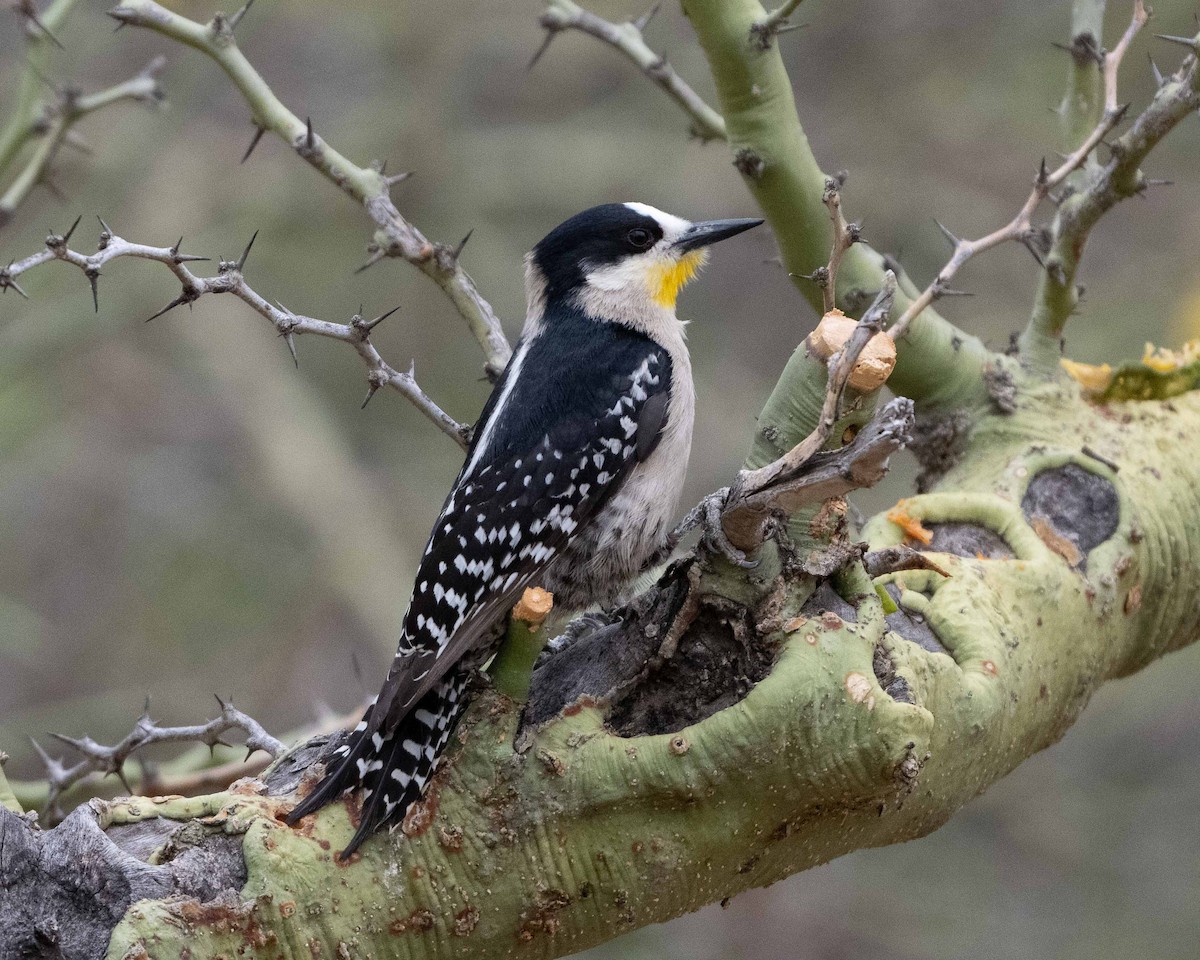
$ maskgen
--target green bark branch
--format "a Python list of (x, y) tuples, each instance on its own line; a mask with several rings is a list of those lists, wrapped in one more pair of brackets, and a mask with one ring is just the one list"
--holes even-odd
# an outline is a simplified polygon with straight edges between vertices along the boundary
[[(789, 78), (777, 44), (763, 48), (754, 29), (769, 16), (758, 0), (683, 0), (684, 9), (698, 35), (712, 71), (735, 165), (774, 230), (785, 268), (795, 277), (799, 290), (817, 312), (823, 309), (822, 289), (803, 278), (825, 265), (833, 232), (822, 199), (826, 176), (813, 152), (798, 116)], [(897, 345), (899, 361), (891, 381), (894, 388), (928, 410), (983, 404), (988, 400), (979, 375), (992, 356), (977, 338), (963, 333), (933, 311), (926, 309)], [(849, 248), (838, 271), (837, 301), (846, 309), (864, 306), (879, 289), (887, 266), (882, 256), (862, 243)], [(903, 284), (897, 302), (897, 314), (911, 302)]]
[[(348, 866), (331, 858), (353, 829), (345, 806), (335, 805), (295, 831), (277, 819), (293, 801), (248, 789), (180, 805), (120, 801), (101, 810), (106, 823), (203, 816), (201, 833), (240, 836), (248, 874), (245, 886), (218, 912), (181, 898), (145, 900), (129, 909), (115, 931), (107, 956), (175, 957), (185, 943), (198, 958), (236, 951), (260, 957), (384, 953), (415, 957), (561, 956), (860, 849), (921, 837), (1025, 758), (1060, 738), (1098, 687), (1198, 638), (1200, 613), (1191, 585), (1200, 577), (1200, 467), (1178, 433), (1200, 430), (1200, 394), (1097, 410), (1069, 386), (1025, 381), (1016, 413), (982, 418), (963, 459), (938, 492), (904, 502), (904, 522), (971, 524), (1003, 540), (1011, 559), (936, 555), (948, 578), (927, 570), (888, 574), (877, 582), (901, 584), (900, 607), (923, 616), (947, 652), (931, 654), (892, 629), (870, 581), (852, 568), (841, 580), (854, 614), (800, 610), (813, 585), (806, 577), (782, 581), (785, 597), (757, 642), (779, 645), (770, 673), (739, 702), (680, 731), (620, 738), (606, 726), (604, 706), (581, 705), (541, 729), (527, 754), (513, 754), (517, 707), (495, 691), (479, 696), (426, 806), (428, 819), (410, 818), (406, 831), (376, 839)], [(1063, 557), (1063, 543), (1018, 507), (1038, 477), (1067, 463), (1112, 485), (1119, 506), (1111, 534), (1086, 554), (1086, 573)], [(903, 541), (903, 529), (881, 516), (866, 531), (875, 548)], [(1117, 473), (1081, 451), (1080, 442), (1120, 466)], [(1139, 480), (1151, 468), (1162, 478), (1151, 486)], [(907, 695), (896, 697), (894, 678), (902, 678)]]

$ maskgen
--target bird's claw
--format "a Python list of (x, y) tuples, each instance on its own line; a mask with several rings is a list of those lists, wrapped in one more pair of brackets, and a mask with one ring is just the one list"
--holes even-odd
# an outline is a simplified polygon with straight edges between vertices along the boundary
[(705, 548), (711, 552), (718, 553), (734, 565), (744, 569), (753, 569), (759, 565), (761, 559), (750, 559), (728, 539), (725, 533), (721, 518), (730, 493), (730, 487), (725, 487), (706, 496), (697, 508), (700, 512), (700, 523), (703, 531), (701, 541)]

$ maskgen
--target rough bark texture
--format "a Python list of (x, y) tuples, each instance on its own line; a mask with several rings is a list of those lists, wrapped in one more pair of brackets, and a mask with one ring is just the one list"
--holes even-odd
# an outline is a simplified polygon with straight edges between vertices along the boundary
[[(1092, 407), (1067, 383), (1021, 382), (1016, 411), (977, 418), (962, 459), (936, 492), (904, 501), (904, 515), (930, 529), (949, 578), (915, 569), (879, 577), (900, 608), (887, 616), (870, 580), (852, 568), (818, 583), (781, 550), (748, 578), (706, 561), (678, 564), (620, 622), (594, 621), (581, 638), (541, 664), (533, 682), (524, 752), (513, 751), (520, 710), (493, 690), (480, 693), (422, 816), (394, 835), (377, 838), (346, 866), (332, 858), (352, 830), (353, 804), (336, 805), (295, 831), (279, 823), (307, 757), (288, 758), (267, 777), (222, 795), (191, 800), (95, 802), (49, 833), (38, 834), (14, 813), (2, 812), (4, 874), (17, 893), (2, 900), (0, 955), (95, 958), (114, 923), (109, 957), (248, 956), (558, 956), (826, 861), (851, 849), (897, 842), (930, 832), (992, 781), (1063, 734), (1099, 685), (1196, 639), (1200, 626), (1197, 545), (1200, 541), (1200, 469), (1185, 439), (1200, 429), (1200, 396)], [(864, 532), (873, 548), (904, 542), (904, 530), (880, 516)], [(1117, 471), (1082, 451), (1085, 446), (1119, 467)]]

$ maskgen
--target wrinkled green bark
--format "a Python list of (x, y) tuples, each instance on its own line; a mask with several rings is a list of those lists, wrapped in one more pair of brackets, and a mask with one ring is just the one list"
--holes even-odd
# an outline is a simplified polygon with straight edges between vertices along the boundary
[[(588, 706), (547, 726), (526, 755), (512, 752), (517, 707), (493, 691), (473, 705), (453, 761), (433, 790), (433, 823), (418, 836), (380, 837), (345, 867), (331, 857), (353, 830), (344, 806), (328, 808), (312, 827), (290, 831), (275, 818), (291, 801), (233, 794), (207, 800), (207, 829), (242, 832), (249, 878), (234, 907), (217, 911), (173, 901), (142, 902), (118, 926), (108, 956), (175, 957), (186, 942), (198, 958), (246, 947), (246, 955), (299, 957), (380, 954), (420, 957), (560, 956), (865, 847), (894, 843), (925, 834), (1025, 758), (1061, 737), (1099, 685), (1196, 639), (1200, 623), (1194, 585), (1200, 573), (1200, 467), (1182, 439), (1200, 429), (1200, 394), (1094, 409), (1070, 387), (1027, 384), (1015, 413), (979, 419), (965, 455), (935, 493), (905, 501), (906, 514), (927, 524), (957, 520), (994, 530), (1016, 555), (1010, 561), (938, 556), (950, 579), (924, 571), (889, 575), (905, 585), (900, 605), (922, 612), (950, 654), (931, 653), (885, 629), (880, 600), (859, 575), (858, 623), (818, 614), (759, 640), (782, 644), (773, 670), (740, 703), (674, 734), (619, 739), (605, 729), (602, 710)], [(1039, 538), (1020, 510), (1023, 490), (1040, 471), (1068, 462), (1110, 479), (1121, 498), (1117, 532), (1089, 553), (1084, 575)], [(916, 702), (893, 701), (871, 668), (876, 646), (886, 650)], [(900, 528), (879, 517), (867, 529), (874, 547), (902, 540)], [(812, 585), (797, 577), (781, 612), (790, 619)], [(1120, 466), (1117, 473), (1081, 452), (1083, 444)], [(145, 814), (171, 812), (134, 800)], [(128, 819), (128, 805), (116, 805), (112, 814)]]

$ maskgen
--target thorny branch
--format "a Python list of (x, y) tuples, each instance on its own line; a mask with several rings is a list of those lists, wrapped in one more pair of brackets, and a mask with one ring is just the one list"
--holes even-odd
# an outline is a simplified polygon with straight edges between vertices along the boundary
[(827, 265), (804, 277), (816, 283), (823, 291), (824, 312), (828, 313), (836, 307), (836, 284), (838, 268), (845, 253), (852, 245), (861, 241), (861, 228), (859, 224), (847, 222), (841, 210), (841, 199), (840, 190), (846, 180), (845, 172), (836, 176), (826, 178), (822, 201), (828, 210), (833, 229), (832, 247)]
[(220, 715), (204, 724), (174, 727), (160, 727), (149, 716), (149, 701), (131, 732), (113, 746), (103, 746), (88, 736), (73, 738), (57, 734), (51, 735), (81, 754), (81, 759), (70, 765), (52, 757), (34, 740), (33, 744), (45, 768), (49, 787), (45, 814), (54, 819), (61, 817), (58, 801), (62, 793), (81, 780), (93, 774), (107, 775), (114, 774), (124, 782), (124, 764), (134, 752), (154, 744), (189, 742), (198, 742), (208, 746), (229, 745), (221, 738), (230, 731), (241, 731), (245, 736), (245, 745), (249, 753), (261, 750), (275, 759), (285, 750), (284, 744), (268, 734), (262, 726), (250, 716), (217, 697), (220, 708)]
[[(17, 0), (12, 5), (24, 24), (25, 44), (25, 67), (10, 89), (14, 96), (9, 117), (0, 130), (0, 177), (6, 177), (22, 152), (31, 142), (40, 139), (40, 143), (0, 198), (0, 229), (6, 223), (35, 186), (42, 184), (52, 191), (58, 190), (50, 176), (50, 168), (61, 145), (67, 143), (87, 152), (87, 144), (73, 127), (84, 116), (124, 100), (156, 102), (164, 99), (157, 78), (163, 64), (157, 60), (132, 79), (93, 94), (84, 94), (68, 85), (58, 86), (48, 79), (50, 47), (64, 48), (57, 34), (78, 0), (55, 0), (40, 12), (34, 0)], [(52, 89), (52, 98), (43, 97), (43, 85)]]
[(460, 264), (463, 243), (453, 246), (431, 241), (399, 212), (389, 196), (390, 187), (408, 178), (408, 173), (388, 175), (385, 168), (359, 167), (335, 149), (315, 132), (311, 118), (303, 120), (289, 110), (237, 46), (234, 31), (249, 5), (231, 17), (218, 13), (207, 25), (192, 21), (150, 0), (124, 0), (108, 13), (121, 24), (144, 27), (206, 54), (224, 70), (250, 108), (255, 131), (247, 157), (267, 129), (275, 133), (303, 159), (363, 206), (379, 228), (369, 249), (367, 267), (387, 257), (403, 258), (437, 283), (467, 323), (484, 352), (488, 376), (498, 378), (512, 352), (497, 315)]
[(540, 59), (559, 32), (572, 29), (586, 33), (622, 52), (671, 97), (692, 118), (694, 135), (703, 141), (727, 138), (725, 120), (685, 82), (663, 56), (654, 52), (645, 42), (643, 32), (660, 7), (657, 2), (639, 19), (619, 24), (608, 21), (582, 8), (570, 0), (552, 0), (539, 19), (539, 24), (547, 31), (545, 39), (530, 63), (530, 68)]
[(74, 125), (88, 115), (123, 101), (157, 104), (166, 99), (159, 78), (167, 60), (159, 55), (131, 79), (88, 95), (70, 88), (56, 89), (53, 101), (44, 104), (24, 127), (23, 131), (18, 129), (0, 145), (0, 174), (26, 143), (38, 137), (42, 138), (37, 148), (0, 198), (0, 229), (10, 221), (16, 210), (38, 184), (50, 184), (50, 169), (61, 146), (66, 142), (83, 143), (78, 138), (72, 139)]
[(369, 320), (357, 313), (345, 325), (294, 313), (280, 303), (272, 304), (248, 285), (242, 272), (254, 238), (237, 261), (219, 260), (217, 275), (200, 279), (185, 264), (210, 258), (180, 253), (182, 238), (172, 247), (153, 247), (128, 241), (116, 236), (103, 221), (98, 251), (90, 256), (71, 249), (68, 244), (79, 220), (63, 235), (52, 234), (46, 239), (46, 249), (0, 269), (0, 293), (12, 288), (23, 297), (27, 295), (16, 279), (30, 269), (58, 259), (81, 269), (91, 285), (94, 303), (98, 311), (98, 283), (102, 268), (111, 261), (126, 256), (163, 263), (182, 284), (181, 294), (148, 319), (154, 319), (183, 304), (191, 304), (206, 294), (229, 293), (243, 301), (273, 325), (296, 361), (295, 337), (306, 333), (350, 343), (367, 366), (368, 391), (364, 407), (380, 387), (388, 386), (402, 395), (439, 428), (465, 449), (470, 430), (446, 414), (417, 384), (412, 367), (407, 373), (396, 370), (383, 359), (370, 338), (371, 331), (395, 310)]
[[(1193, 37), (1163, 37), (1190, 50), (1175, 73), (1165, 78), (1155, 70), (1158, 87), (1153, 99), (1124, 134), (1109, 144), (1110, 156), (1085, 183), (1063, 197), (1049, 231), (1045, 264), (1029, 326), (1021, 342), (1024, 350), (1049, 364), (1058, 360), (1057, 341), (1080, 296), (1074, 281), (1089, 234), (1104, 214), (1122, 200), (1163, 182), (1147, 178), (1139, 167), (1150, 152), (1177, 124), (1200, 108), (1200, 33)], [(1137, 17), (1112, 55), (1126, 50), (1137, 25)], [(1115, 85), (1108, 82), (1106, 58), (1106, 98), (1115, 98)]]
[[(196, 747), (161, 763), (151, 763), (144, 757), (139, 758), (138, 772), (127, 770), (122, 783), (106, 784), (99, 782), (77, 781), (74, 787), (59, 792), (57, 800), (60, 807), (73, 804), (75, 799), (106, 798), (118, 795), (122, 789), (141, 796), (189, 796), (223, 790), (241, 778), (258, 776), (275, 758), (260, 751), (226, 760), (226, 751), (218, 752), (201, 742)], [(331, 734), (353, 725), (362, 714), (363, 705), (358, 705), (350, 712), (340, 715), (322, 708), (314, 722), (288, 732), (281, 739), (285, 744), (303, 742), (317, 736)], [(14, 800), (25, 809), (47, 809), (50, 786), (46, 780), (30, 781), (13, 780), (9, 784)]]
[(1039, 205), (1075, 171), (1085, 163), (1092, 152), (1108, 135), (1124, 116), (1127, 106), (1116, 105), (1117, 78), (1121, 63), (1133, 38), (1149, 18), (1142, 0), (1135, 0), (1134, 14), (1130, 25), (1118, 46), (1112, 51), (1104, 54), (1105, 110), (1099, 122), (1085, 140), (1052, 171), (1048, 171), (1043, 160), (1035, 179), (1032, 191), (1017, 215), (1005, 226), (979, 239), (969, 240), (957, 237), (942, 225), (938, 225), (953, 247), (952, 256), (935, 278), (907, 308), (889, 331), (894, 341), (902, 338), (915, 318), (929, 305), (942, 297), (963, 294), (950, 287), (950, 281), (971, 258), (1010, 240), (1016, 240), (1026, 245), (1041, 263), (1042, 255), (1038, 248), (1038, 233), (1032, 223), (1032, 218)]

